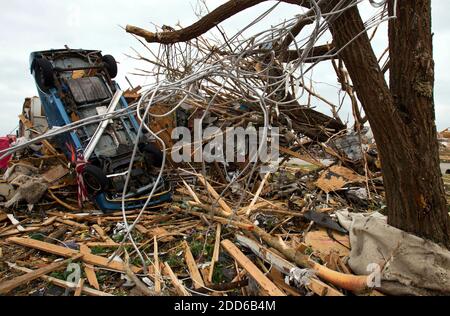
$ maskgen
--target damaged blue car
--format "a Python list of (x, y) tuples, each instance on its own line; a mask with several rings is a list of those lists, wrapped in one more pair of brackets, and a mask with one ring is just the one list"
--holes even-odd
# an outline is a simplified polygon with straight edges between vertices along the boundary
[[(55, 137), (55, 143), (74, 166), (81, 155), (86, 162), (81, 174), (89, 198), (105, 213), (111, 213), (122, 209), (122, 200), (125, 199), (125, 210), (133, 210), (142, 208), (148, 200), (150, 193), (154, 188), (162, 162), (162, 153), (145, 134), (137, 140), (139, 125), (132, 111), (125, 111), (130, 107), (122, 94), (119, 85), (113, 79), (117, 76), (118, 68), (116, 61), (111, 55), (102, 55), (100, 51), (90, 50), (61, 49), (36, 52), (32, 53), (30, 59), (31, 72), (34, 77), (41, 102), (50, 128), (64, 126), (91, 117), (101, 115), (123, 109), (125, 114), (112, 119), (83, 126), (74, 131), (65, 133)], [(170, 185), (162, 179), (147, 207), (154, 208), (171, 201), (172, 197)], [(134, 160), (127, 192), (125, 197), (122, 196), (134, 147), (137, 141), (140, 149)]]

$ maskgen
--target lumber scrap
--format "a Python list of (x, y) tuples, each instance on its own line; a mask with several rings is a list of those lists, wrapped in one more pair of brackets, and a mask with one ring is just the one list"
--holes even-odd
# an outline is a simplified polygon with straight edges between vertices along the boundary
[(26, 227), (28, 228), (24, 228), (23, 231), (19, 231), (18, 229), (14, 228), (1, 233), (0, 236), (1, 237), (7, 237), (20, 234), (35, 232), (40, 230), (40, 227)]
[(83, 224), (78, 223), (74, 221), (62, 219), (63, 218), (57, 218), (56, 221), (63, 224), (70, 226), (75, 227), (86, 230), (87, 228), (88, 230), (88, 226), (87, 226)]
[(185, 253), (185, 260), (195, 289), (199, 289), (205, 286), (204, 282), (197, 266), (197, 264), (194, 258), (188, 243), (185, 241), (183, 242)]
[(196, 203), (201, 204), (201, 202), (198, 196), (197, 195), (192, 189), (186, 182), (184, 179), (182, 180), (183, 184), (187, 190), (188, 194), (189, 193)]
[(0, 294), (3, 295), (10, 293), (11, 291), (20, 286), (28, 283), (32, 281), (41, 277), (42, 276), (55, 271), (65, 266), (72, 261), (79, 259), (82, 255), (81, 254), (72, 257), (71, 259), (53, 263), (47, 266), (37, 270), (32, 271), (8, 281), (0, 283)]
[[(96, 275), (94, 267), (92, 265), (84, 263), (84, 270), (89, 283), (91, 286), (98, 290), (100, 290), (100, 288)], [(81, 254), (86, 255), (91, 254), (91, 249), (87, 246), (82, 244), (81, 246), (80, 244), (80, 252)]]
[(217, 200), (217, 201), (221, 207), (228, 215), (232, 215), (233, 214), (233, 210), (231, 208), (220, 196), (217, 192), (202, 175), (197, 175), (197, 176), (199, 180), (206, 188), (213, 198)]
[(135, 284), (137, 289), (145, 296), (158, 296), (158, 293), (155, 292), (149, 289), (146, 284), (143, 283), (136, 275), (132, 270), (128, 262), (130, 260), (129, 259), (128, 255), (126, 260), (125, 267), (125, 271), (127, 275)]
[(154, 268), (155, 278), (154, 276), (155, 284), (155, 292), (157, 293), (161, 293), (161, 274), (160, 267), (159, 254), (157, 237), (155, 235), (154, 238)]
[(7, 218), (7, 214), (4, 214), (6, 213), (0, 211), (0, 222), (1, 222), (5, 221), (8, 217)]
[(246, 211), (246, 215), (249, 216), (253, 210), (261, 194), (263, 189), (271, 174), (272, 173), (268, 172), (260, 184), (258, 189), (251, 203), (248, 207)]
[(299, 153), (284, 147), (280, 146), (277, 146), (278, 150), (282, 153), (287, 154), (293, 157), (309, 163), (318, 167), (321, 168), (325, 167), (325, 165), (316, 159), (311, 156), (303, 155)]
[(213, 279), (215, 263), (219, 261), (220, 251), (221, 231), (222, 227), (220, 223), (218, 223), (217, 226), (216, 230), (216, 234), (215, 245), (213, 255), (209, 272), (208, 281), (211, 285)]
[[(57, 286), (67, 289), (72, 289), (76, 288), (77, 284), (52, 277), (45, 275), (41, 275), (40, 278)], [(114, 295), (104, 292), (93, 289), (86, 286), (83, 286), (82, 291), (85, 294), (91, 296), (114, 296)], [(18, 271), (29, 273), (35, 271), (24, 267), (21, 267), (15, 264), (7, 262), (8, 266), (12, 269)]]
[(99, 225), (95, 224), (92, 227), (104, 242), (112, 244), (116, 244), (117, 243), (113, 241)]
[[(263, 260), (269, 263), (279, 271), (286, 275), (290, 275), (291, 271), (297, 268), (296, 266), (258, 243), (244, 236), (237, 234), (236, 237), (239, 243), (252, 250), (253, 253)], [(319, 296), (343, 296), (343, 294), (316, 278), (311, 278), (310, 281), (309, 289)]]
[(230, 240), (225, 240), (221, 243), (224, 248), (247, 272), (270, 296), (285, 296), (285, 294), (268, 278), (256, 267), (256, 265), (247, 258)]
[[(217, 216), (210, 216), (209, 214), (193, 211), (187, 210), (183, 210), (180, 208), (176, 206), (172, 206), (172, 209), (179, 212), (191, 214), (201, 218), (205, 216), (208, 220), (212, 220), (222, 224), (225, 225), (230, 225), (235, 227), (238, 228), (249, 231), (253, 231), (256, 227), (252, 224), (247, 224), (245, 223), (232, 220), (223, 217)], [(208, 207), (203, 205), (204, 204), (200, 204), (198, 205), (196, 204), (194, 205), (200, 207), (198, 208), (203, 208), (208, 211)]]
[[(63, 247), (36, 240), (16, 237), (12, 237), (7, 239), (7, 241), (26, 247), (35, 249), (50, 253), (56, 255), (68, 258), (78, 255), (81, 252)], [(102, 267), (118, 271), (125, 272), (125, 267), (124, 263), (120, 262), (113, 261), (109, 262), (107, 258), (91, 254), (87, 254), (82, 257), (83, 262), (96, 266)], [(136, 273), (141, 270), (139, 267), (133, 266), (132, 271)]]
[(330, 269), (314, 261), (308, 256), (295, 249), (288, 247), (277, 238), (269, 234), (259, 227), (255, 226), (254, 229), (254, 233), (269, 245), (284, 255), (288, 259), (303, 268), (309, 268), (313, 269), (318, 277), (338, 287), (357, 293), (366, 292), (369, 288), (369, 276), (360, 276), (341, 273)]
[(167, 262), (164, 263), (165, 268), (164, 270), (166, 274), (170, 278), (171, 282), (175, 289), (178, 295), (183, 296), (192, 296), (186, 289), (182, 283), (177, 277)]
[(269, 274), (268, 275), (269, 278), (282, 290), (288, 295), (297, 297), (301, 295), (298, 290), (292, 287), (285, 283), (284, 275), (278, 270), (276, 269), (271, 269)]
[(80, 278), (80, 279), (75, 290), (74, 295), (76, 297), (81, 296), (83, 287), (84, 287), (85, 281), (85, 279), (84, 278)]

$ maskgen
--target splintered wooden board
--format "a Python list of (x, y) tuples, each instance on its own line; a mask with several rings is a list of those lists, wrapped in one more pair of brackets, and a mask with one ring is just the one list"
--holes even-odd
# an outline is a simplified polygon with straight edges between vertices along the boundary
[(4, 214), (6, 213), (0, 211), (0, 222), (2, 222), (8, 219), (7, 214)]
[[(162, 139), (168, 148), (172, 148), (174, 144), (173, 145), (172, 132), (176, 125), (176, 119), (174, 114), (168, 116), (155, 118), (152, 119), (150, 125), (151, 130), (155, 133), (162, 132), (158, 136)], [(160, 104), (157, 104), (151, 107), (150, 113), (158, 115), (162, 115), (168, 112), (173, 109), (169, 106)], [(156, 146), (160, 146), (159, 141)]]
[[(60, 246), (55, 245), (40, 241), (31, 239), (14, 237), (7, 239), (7, 241), (26, 247), (38, 250), (57, 255), (64, 257), (69, 258), (76, 256), (81, 253), (79, 251), (70, 249)], [(106, 268), (119, 271), (124, 272), (126, 271), (124, 263), (114, 261), (108, 262), (109, 260), (103, 257), (91, 254), (84, 254), (82, 258), (84, 262), (92, 265)], [(131, 266), (132, 272), (137, 273), (141, 271), (141, 269), (135, 266)]]
[[(337, 242), (330, 238), (325, 230), (320, 230), (314, 231), (308, 233), (305, 238), (305, 244), (313, 249), (313, 250), (325, 255), (329, 254), (333, 251), (337, 252), (342, 257), (349, 256), (350, 250), (345, 247)], [(349, 236), (340, 234), (335, 232), (332, 232), (335, 239), (342, 243), (350, 248), (350, 241)]]
[(322, 190), (327, 193), (333, 192), (342, 189), (346, 185), (350, 183), (354, 183), (361, 182), (365, 181), (365, 178), (357, 174), (351, 170), (347, 168), (338, 166), (333, 166), (322, 173), (322, 174), (316, 183), (316, 186)]
[(224, 249), (238, 262), (240, 266), (244, 268), (253, 279), (271, 296), (286, 296), (270, 279), (265, 276), (251, 260), (247, 257), (229, 240), (224, 240), (221, 244)]
[(65, 167), (61, 165), (59, 165), (55, 167), (46, 172), (42, 177), (49, 183), (51, 184), (59, 180), (65, 176), (69, 173), (69, 170)]
[[(70, 259), (64, 261), (53, 263), (40, 269), (30, 272), (0, 284), (0, 295), (4, 295), (10, 292), (16, 288), (20, 286), (28, 283), (43, 276), (59, 269), (67, 265), (71, 261)], [(76, 259), (77, 257), (72, 258)], [(78, 256), (79, 257), (82, 255)]]

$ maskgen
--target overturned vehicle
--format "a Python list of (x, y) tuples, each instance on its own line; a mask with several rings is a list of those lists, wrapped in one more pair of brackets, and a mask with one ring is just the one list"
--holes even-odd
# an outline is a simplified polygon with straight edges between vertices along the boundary
[[(171, 200), (170, 185), (163, 180), (159, 182), (154, 194), (149, 203), (146, 202), (156, 183), (158, 170), (162, 163), (162, 154), (146, 135), (137, 140), (139, 125), (131, 109), (123, 115), (110, 120), (83, 126), (75, 131), (55, 137), (55, 143), (71, 162), (75, 166), (79, 166), (82, 159), (84, 165), (79, 172), (83, 180), (83, 187), (92, 201), (105, 213), (122, 210), (122, 200), (125, 199), (125, 210), (141, 209), (146, 203), (148, 207), (157, 207)], [(121, 109), (125, 110), (130, 107), (122, 94), (119, 86), (113, 79), (117, 74), (117, 63), (113, 57), (94, 50), (77, 50), (65, 49), (34, 52), (30, 56), (31, 69), (46, 116), (49, 127), (61, 127), (83, 119), (113, 112)], [(139, 142), (139, 150), (134, 160), (126, 195), (122, 197), (135, 143)]]

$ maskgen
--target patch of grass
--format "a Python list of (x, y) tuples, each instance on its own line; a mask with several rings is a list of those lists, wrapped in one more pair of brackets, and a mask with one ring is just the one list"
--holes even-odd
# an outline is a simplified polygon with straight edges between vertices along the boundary
[(40, 241), (44, 241), (45, 237), (43, 234), (39, 233), (30, 233), (29, 236), (31, 239)]
[(98, 272), (97, 274), (96, 272), (97, 279), (99, 283), (103, 283), (107, 280), (109, 276), (107, 272)]
[(121, 243), (124, 239), (125, 235), (123, 234), (119, 234), (117, 235), (112, 237), (113, 241), (117, 243)]
[(166, 261), (172, 269), (183, 267), (184, 263), (184, 261), (183, 256), (178, 256), (175, 254), (169, 254), (168, 257)]
[(69, 271), (65, 270), (63, 271), (55, 271), (50, 274), (50, 276), (57, 279), (66, 281), (69, 276), (73, 271)]
[(191, 251), (194, 257), (194, 258), (198, 258), (203, 250), (203, 242), (202, 242), (198, 240), (194, 240), (190, 245)]
[(314, 252), (314, 250), (310, 247), (308, 247), (305, 251), (305, 255), (309, 256), (313, 254)]
[(91, 253), (95, 255), (98, 255), (107, 253), (110, 250), (108, 249), (103, 247), (95, 246), (97, 247), (92, 247), (91, 249)]
[(216, 242), (212, 239), (208, 239), (206, 246), (204, 240), (195, 240), (190, 243), (191, 252), (196, 259), (200, 258), (202, 256), (208, 260), (210, 260), (212, 257), (214, 250), (214, 242)]
[(226, 281), (226, 279), (223, 271), (225, 268), (225, 266), (221, 263), (217, 263), (214, 268), (213, 278), (212, 279), (214, 284), (220, 284)]

